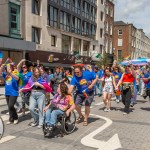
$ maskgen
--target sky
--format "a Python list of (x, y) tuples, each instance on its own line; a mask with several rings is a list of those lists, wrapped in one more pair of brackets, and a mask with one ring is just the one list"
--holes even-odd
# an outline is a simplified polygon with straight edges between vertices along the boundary
[(115, 21), (117, 21), (121, 20), (125, 22), (126, 23), (133, 23), (133, 24), (136, 28), (143, 29), (146, 35), (150, 37), (150, 0), (115, 0)]

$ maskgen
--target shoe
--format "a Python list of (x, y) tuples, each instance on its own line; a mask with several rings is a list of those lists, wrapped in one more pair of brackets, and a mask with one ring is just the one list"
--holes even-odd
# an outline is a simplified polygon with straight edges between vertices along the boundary
[(111, 110), (107, 108), (106, 109), (105, 107), (104, 112), (109, 112)]
[(14, 125), (18, 124), (18, 119), (16, 120), (14, 120)]
[(124, 112), (123, 115), (127, 115), (127, 112)]
[(119, 103), (120, 102), (117, 98), (116, 102)]
[(41, 129), (43, 126), (42, 125), (38, 125), (38, 129)]
[(135, 106), (131, 103), (130, 106), (131, 107)]
[(9, 112), (7, 112), (6, 115), (9, 115)]
[(37, 122), (33, 122), (32, 124), (31, 122), (31, 126), (34, 127), (38, 125), (38, 123)]
[(7, 124), (5, 125), (9, 125), (14, 123), (13, 122), (9, 121), (5, 123)]

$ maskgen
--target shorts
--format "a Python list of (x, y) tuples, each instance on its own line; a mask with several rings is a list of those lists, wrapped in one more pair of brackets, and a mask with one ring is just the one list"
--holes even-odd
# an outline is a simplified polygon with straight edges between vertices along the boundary
[(89, 92), (87, 100), (84, 95), (77, 92), (75, 96), (75, 104), (78, 105), (82, 106), (83, 104), (83, 102), (85, 102), (85, 106), (91, 106), (92, 103), (94, 98), (94, 91), (90, 91), (92, 92)]

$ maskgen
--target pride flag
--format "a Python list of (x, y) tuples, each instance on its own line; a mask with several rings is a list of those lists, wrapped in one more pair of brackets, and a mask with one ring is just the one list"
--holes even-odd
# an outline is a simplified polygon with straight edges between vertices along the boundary
[(67, 77), (69, 81), (71, 81), (73, 77), (72, 75), (68, 74)]
[[(22, 89), (23, 92), (27, 92), (32, 90), (32, 88), (34, 85), (33, 78), (31, 77), (28, 82)], [(38, 81), (38, 82), (43, 85), (45, 89), (44, 88), (45, 92), (52, 92), (52, 88), (45, 82), (41, 80)]]
[(2, 64), (3, 55), (1, 51), (0, 52), (0, 64)]

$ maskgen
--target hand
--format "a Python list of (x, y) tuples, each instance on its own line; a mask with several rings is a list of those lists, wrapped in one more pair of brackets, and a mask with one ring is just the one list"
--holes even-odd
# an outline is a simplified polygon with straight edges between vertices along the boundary
[(68, 109), (66, 112), (65, 111), (67, 118), (69, 116), (70, 112)]
[(34, 83), (35, 86), (39, 86), (40, 84), (37, 82)]
[(22, 59), (21, 61), (22, 63), (26, 61), (26, 59)]
[(93, 87), (92, 83), (91, 85), (88, 86), (88, 89), (92, 89)]
[(44, 108), (43, 111), (44, 112), (46, 112), (49, 107), (48, 106)]
[(19, 93), (21, 93), (23, 89), (21, 89), (20, 88)]
[(12, 71), (9, 67), (7, 70), (8, 75), (9, 74), (13, 73), (12, 72)]

